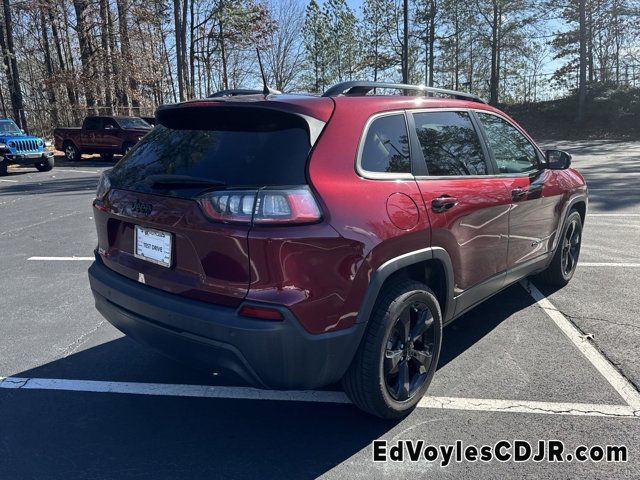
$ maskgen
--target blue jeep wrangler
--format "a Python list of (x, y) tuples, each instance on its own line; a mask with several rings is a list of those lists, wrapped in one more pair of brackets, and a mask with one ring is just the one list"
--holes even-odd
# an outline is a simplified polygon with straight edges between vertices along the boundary
[(10, 119), (6, 119), (0, 118), (0, 176), (7, 174), (7, 168), (9, 164), (33, 165), (40, 171), (50, 171), (54, 166), (54, 160), (53, 151), (49, 150), (50, 145), (40, 138), (27, 135)]

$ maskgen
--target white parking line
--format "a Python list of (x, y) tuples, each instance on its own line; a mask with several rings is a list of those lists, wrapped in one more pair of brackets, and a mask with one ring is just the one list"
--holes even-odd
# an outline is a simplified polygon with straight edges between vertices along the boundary
[(588, 218), (595, 217), (623, 217), (621, 218), (628, 217), (640, 217), (640, 214), (619, 213), (604, 214), (588, 213), (587, 216)]
[(631, 268), (635, 268), (640, 267), (640, 263), (625, 263), (603, 262), (579, 262), (579, 267), (612, 267)]
[[(180, 397), (253, 400), (310, 402), (345, 404), (351, 403), (344, 393), (332, 391), (282, 391), (264, 390), (248, 387), (169, 384), (102, 381), (37, 378), (0, 377), (0, 388), (4, 389), (43, 390), (142, 395)], [(496, 412), (538, 414), (555, 414), (559, 415), (640, 418), (638, 412), (625, 405), (565, 403), (444, 397), (434, 397), (426, 396), (420, 402), (417, 407), (450, 410), (466, 410)]]
[(57, 168), (61, 171), (66, 172), (80, 173), (84, 173), (97, 174), (101, 172), (99, 171), (94, 171), (82, 170), (71, 168), (58, 167), (60, 168)]
[(640, 415), (640, 393), (600, 351), (595, 347), (593, 343), (549, 301), (532, 283), (526, 280), (521, 280), (520, 283), (530, 294), (534, 299), (540, 308), (550, 317), (563, 332), (612, 386), (635, 412)]
[(94, 257), (79, 257), (75, 256), (65, 257), (50, 257), (34, 256), (29, 258), (26, 260), (33, 261), (89, 261), (94, 260)]
[(7, 182), (14, 183), (18, 183), (18, 181), (16, 180), (4, 179), (0, 179), (0, 182)]

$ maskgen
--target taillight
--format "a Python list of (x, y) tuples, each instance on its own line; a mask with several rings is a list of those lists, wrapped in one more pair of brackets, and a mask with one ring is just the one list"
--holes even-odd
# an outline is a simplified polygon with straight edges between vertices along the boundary
[(101, 176), (100, 176), (96, 190), (96, 200), (103, 200), (106, 195), (109, 191), (111, 187), (109, 176), (110, 169), (102, 172)]
[(211, 220), (223, 222), (265, 224), (296, 224), (313, 223), (321, 220), (321, 213), (317, 203), (311, 191), (308, 186), (285, 188), (265, 188), (253, 190), (227, 190), (210, 192), (198, 198), (198, 202), (204, 212)]

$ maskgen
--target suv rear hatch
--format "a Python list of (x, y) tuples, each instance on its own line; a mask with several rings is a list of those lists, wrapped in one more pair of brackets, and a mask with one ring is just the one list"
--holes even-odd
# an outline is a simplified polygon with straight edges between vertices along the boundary
[[(309, 154), (333, 107), (329, 99), (312, 99), (322, 106), (314, 118), (315, 110), (305, 111), (298, 103), (243, 101), (206, 101), (190, 102), (161, 108), (158, 112), (159, 125), (110, 171), (101, 178), (95, 203), (99, 251), (106, 266), (119, 273), (156, 288), (197, 299), (236, 307), (247, 294), (252, 275), (247, 239), (252, 226), (258, 222), (302, 223), (318, 220), (320, 213), (307, 186), (306, 167)], [(289, 216), (282, 214), (282, 201), (288, 209)]]

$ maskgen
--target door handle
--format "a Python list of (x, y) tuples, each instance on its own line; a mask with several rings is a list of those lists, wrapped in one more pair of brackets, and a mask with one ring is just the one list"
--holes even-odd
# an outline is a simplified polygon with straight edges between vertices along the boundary
[(511, 190), (512, 198), (513, 200), (517, 200), (521, 199), (527, 195), (528, 193), (528, 188), (517, 187)]
[(433, 199), (431, 202), (431, 207), (433, 211), (438, 212), (443, 212), (453, 207), (458, 203), (458, 198), (447, 195), (442, 195)]

